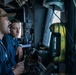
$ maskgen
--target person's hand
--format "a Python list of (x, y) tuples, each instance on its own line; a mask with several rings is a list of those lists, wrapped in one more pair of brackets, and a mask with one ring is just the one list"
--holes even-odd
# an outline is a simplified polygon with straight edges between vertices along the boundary
[(19, 75), (23, 73), (24, 69), (24, 64), (25, 63), (21, 62), (19, 63), (18, 63), (13, 71), (14, 75)]

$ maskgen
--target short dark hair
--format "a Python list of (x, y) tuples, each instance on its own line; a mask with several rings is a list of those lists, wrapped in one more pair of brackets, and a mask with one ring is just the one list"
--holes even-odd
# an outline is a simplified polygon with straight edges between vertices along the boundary
[(11, 28), (13, 23), (20, 23), (20, 21), (16, 19), (12, 19), (11, 22), (10, 28)]
[(16, 19), (14, 19), (10, 21), (12, 22), (10, 23), (20, 23), (20, 21)]

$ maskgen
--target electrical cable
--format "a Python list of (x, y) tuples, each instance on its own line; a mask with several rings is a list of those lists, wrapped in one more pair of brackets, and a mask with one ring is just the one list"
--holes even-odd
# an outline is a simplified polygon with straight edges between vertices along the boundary
[(75, 0), (73, 0), (74, 5), (76, 8), (76, 4)]

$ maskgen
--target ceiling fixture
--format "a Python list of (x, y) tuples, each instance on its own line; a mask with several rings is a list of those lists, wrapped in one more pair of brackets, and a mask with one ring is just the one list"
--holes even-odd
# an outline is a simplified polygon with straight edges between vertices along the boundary
[(54, 7), (54, 10), (64, 11), (64, 4), (63, 0), (44, 0), (43, 5), (44, 7), (53, 9)]

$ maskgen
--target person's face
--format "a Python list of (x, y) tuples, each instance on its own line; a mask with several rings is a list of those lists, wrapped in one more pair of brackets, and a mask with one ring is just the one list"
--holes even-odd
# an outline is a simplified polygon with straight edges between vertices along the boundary
[(10, 33), (10, 29), (9, 26), (11, 23), (8, 19), (7, 17), (1, 17), (0, 20), (0, 30), (2, 34), (6, 34)]
[(12, 35), (13, 36), (16, 38), (18, 37), (20, 30), (20, 23), (12, 23), (11, 27), (11, 31), (10, 32)]

